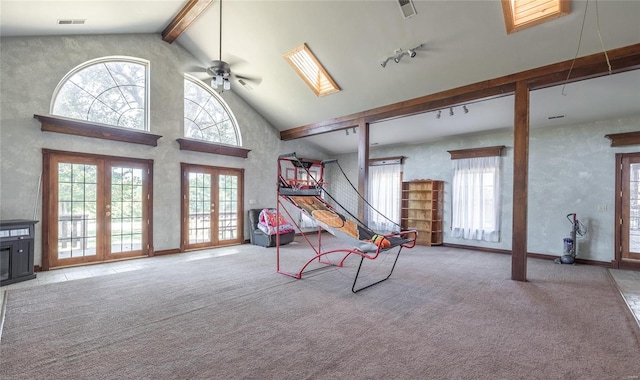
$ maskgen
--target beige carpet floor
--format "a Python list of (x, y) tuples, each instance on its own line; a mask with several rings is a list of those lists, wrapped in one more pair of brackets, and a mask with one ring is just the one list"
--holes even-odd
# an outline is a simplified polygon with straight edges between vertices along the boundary
[[(404, 250), (391, 279), (354, 295), (350, 290), (357, 263), (356, 257), (347, 260), (347, 267), (316, 270), (300, 281), (275, 273), (275, 250), (247, 245), (238, 247), (238, 254), (215, 257), (194, 254), (193, 260), (169, 260), (147, 269), (7, 291), (6, 314), (0, 347), (0, 379), (12, 379), (633, 379), (640, 378), (640, 343), (638, 327), (606, 269), (592, 266), (559, 266), (548, 261), (529, 259), (527, 283), (510, 280), (510, 256), (437, 247)], [(365, 281), (373, 281), (386, 273), (393, 257), (386, 257), (364, 264)], [(297, 242), (282, 249), (283, 261), (293, 270), (305, 255), (302, 244)], [(341, 244), (328, 238), (328, 246)]]

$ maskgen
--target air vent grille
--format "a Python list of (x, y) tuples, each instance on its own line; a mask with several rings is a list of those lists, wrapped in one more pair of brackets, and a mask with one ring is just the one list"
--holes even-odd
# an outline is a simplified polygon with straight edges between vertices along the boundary
[(57, 22), (60, 25), (81, 25), (85, 24), (86, 20), (87, 19), (58, 19)]
[(409, 18), (417, 14), (413, 3), (412, 0), (397, 0), (402, 14), (405, 19)]

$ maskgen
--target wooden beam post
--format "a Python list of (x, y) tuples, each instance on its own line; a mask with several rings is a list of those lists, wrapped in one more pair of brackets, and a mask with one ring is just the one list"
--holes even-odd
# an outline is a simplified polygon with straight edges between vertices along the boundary
[(516, 82), (514, 114), (514, 148), (513, 171), (513, 215), (512, 238), (512, 280), (521, 281), (526, 281), (527, 267), (527, 219), (528, 197), (528, 167), (529, 145), (529, 100), (530, 94), (526, 79)]
[[(368, 196), (368, 179), (369, 145), (369, 124), (365, 122), (363, 118), (359, 119), (358, 134), (359, 143), (358, 150), (358, 191), (366, 199)], [(358, 218), (366, 224), (368, 223), (368, 216), (365, 212), (364, 202), (360, 201), (358, 207)]]
[(162, 37), (165, 42), (172, 43), (188, 28), (193, 21), (209, 7), (214, 0), (189, 0), (187, 4), (183, 7), (166, 28), (162, 31)]

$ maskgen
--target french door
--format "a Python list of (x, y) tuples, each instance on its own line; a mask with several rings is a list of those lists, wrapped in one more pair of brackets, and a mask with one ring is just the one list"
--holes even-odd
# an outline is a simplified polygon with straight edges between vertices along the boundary
[(181, 250), (185, 250), (243, 243), (243, 213), (241, 205), (243, 204), (243, 169), (238, 169), (214, 167), (182, 163), (182, 203)]
[(152, 251), (150, 246), (151, 236), (151, 207), (152, 161), (67, 152), (43, 150), (43, 269), (114, 260), (125, 258), (149, 255)]
[(619, 268), (640, 269), (640, 153), (634, 153), (624, 154), (620, 153), (616, 155), (617, 167), (619, 171), (617, 178), (617, 191), (619, 198), (616, 204), (616, 246), (617, 246), (615, 262)]

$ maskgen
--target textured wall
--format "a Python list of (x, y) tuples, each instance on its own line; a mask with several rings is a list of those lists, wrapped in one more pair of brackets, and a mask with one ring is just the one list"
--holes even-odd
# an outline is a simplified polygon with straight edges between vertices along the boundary
[[(587, 235), (578, 241), (578, 256), (585, 259), (608, 262), (614, 259), (615, 171), (615, 154), (640, 151), (639, 147), (612, 148), (604, 135), (638, 130), (640, 116), (624, 119), (608, 120), (584, 124), (542, 128), (532, 128), (530, 132), (528, 234), (528, 252), (561, 256), (563, 248), (563, 238), (568, 237), (572, 226), (566, 218), (568, 213), (577, 213), (579, 219), (588, 229)], [(427, 144), (375, 149), (370, 152), (371, 158), (397, 156), (407, 156), (404, 167), (404, 180), (423, 179), (437, 179), (445, 181), (444, 227), (444, 242), (450, 243), (510, 250), (512, 237), (513, 131), (499, 131), (490, 133), (457, 137)], [(482, 147), (505, 145), (502, 162), (502, 185), (501, 240), (497, 243), (451, 238), (451, 194), (452, 166), (448, 150)], [(348, 154), (339, 157), (342, 166), (352, 178), (357, 178), (357, 154)]]
[[(297, 151), (307, 156), (323, 158), (323, 153), (302, 141), (280, 142), (278, 131), (231, 91), (224, 92), (223, 97), (236, 116), (243, 139), (243, 147), (251, 150), (247, 159), (222, 156), (180, 150), (175, 140), (183, 136), (183, 73), (190, 67), (199, 66), (199, 62), (177, 44), (167, 44), (156, 34), (132, 35), (102, 35), (94, 36), (2, 38), (0, 45), (0, 155), (1, 162), (0, 181), (0, 219), (34, 218), (39, 220), (42, 214), (40, 209), (41, 197), (37, 192), (42, 168), (42, 148), (48, 149), (150, 159), (154, 159), (154, 248), (158, 250), (178, 248), (180, 236), (180, 162), (245, 169), (245, 209), (275, 206), (276, 160), (279, 154)], [(49, 114), (51, 98), (58, 82), (74, 67), (91, 59), (114, 55), (132, 56), (150, 60), (150, 127), (152, 133), (162, 135), (157, 147), (73, 136), (40, 131), (40, 123), (33, 118), (34, 114)], [(37, 227), (35, 265), (41, 264), (41, 231)], [(245, 238), (249, 237), (245, 222)]]

